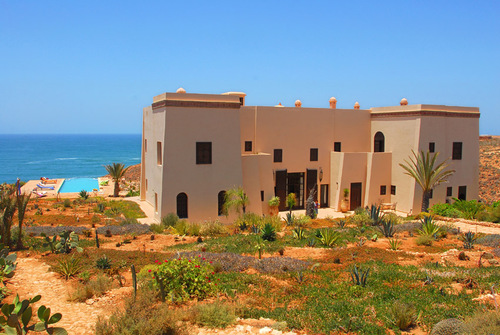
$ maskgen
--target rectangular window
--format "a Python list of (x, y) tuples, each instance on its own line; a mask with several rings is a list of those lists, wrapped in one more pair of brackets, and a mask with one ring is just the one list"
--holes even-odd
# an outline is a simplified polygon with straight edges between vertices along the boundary
[(310, 161), (318, 161), (318, 149), (316, 148), (311, 148), (310, 151)]
[(432, 199), (433, 197), (433, 189), (431, 189), (429, 199)]
[(245, 152), (251, 152), (252, 150), (252, 141), (245, 141)]
[(212, 164), (212, 142), (196, 142), (196, 164)]
[(435, 142), (430, 142), (429, 145), (429, 151), (430, 153), (434, 153), (435, 151)]
[(282, 149), (274, 149), (274, 162), (282, 162), (283, 157), (282, 156)]
[(147, 139), (144, 139), (144, 152), (147, 152)]
[(452, 187), (447, 187), (447, 192), (446, 196), (451, 197), (453, 193)]
[(263, 203), (264, 199), (264, 191), (262, 190), (260, 192), (261, 200)]
[(458, 199), (461, 200), (466, 200), (467, 186), (459, 186), (458, 191)]
[(155, 195), (155, 212), (158, 213), (158, 196), (156, 192)]
[(396, 195), (396, 186), (395, 185), (391, 185), (391, 193), (392, 195)]
[(380, 188), (380, 195), (386, 195), (386, 187), (385, 185), (381, 185)]
[(148, 179), (146, 179), (145, 182), (145, 188), (147, 192), (148, 189)]
[(162, 165), (162, 142), (157, 142), (157, 165)]
[(453, 142), (453, 146), (452, 157), (453, 160), (461, 160), (462, 158), (462, 142)]
[(334, 142), (334, 151), (337, 152), (341, 152), (341, 142)]

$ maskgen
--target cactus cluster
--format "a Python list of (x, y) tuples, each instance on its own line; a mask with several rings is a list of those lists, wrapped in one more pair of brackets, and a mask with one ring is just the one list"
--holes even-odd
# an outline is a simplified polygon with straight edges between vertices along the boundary
[(11, 278), (14, 274), (17, 265), (16, 261), (17, 259), (17, 255), (13, 253), (9, 255), (9, 249), (4, 247), (4, 246), (5, 245), (0, 243), (0, 277), (3, 278)]
[(3, 304), (1, 308), (0, 321), (0, 330), (5, 334), (26, 334), (30, 331), (37, 332), (47, 332), (48, 334), (63, 335), (68, 335), (67, 331), (63, 328), (50, 326), (60, 321), (62, 317), (61, 313), (56, 313), (51, 316), (51, 310), (43, 305), (39, 307), (36, 314), (37, 314), (39, 321), (30, 325), (33, 313), (32, 304), (40, 300), (41, 296), (38, 295), (31, 299), (20, 300), (18, 294), (12, 304)]
[(78, 252), (82, 252), (84, 250), (78, 246), (79, 239), (78, 235), (74, 232), (70, 231), (64, 231), (59, 234), (59, 242), (57, 239), (57, 235), (55, 235), (51, 238), (42, 232), (41, 236), (44, 237), (45, 242), (42, 246), (49, 246), (52, 253), (70, 253), (74, 249), (78, 251)]
[(359, 270), (355, 264), (354, 267), (350, 270), (351, 278), (354, 284), (360, 286), (365, 287), (367, 282), (367, 280), (370, 270), (369, 268), (365, 270), (360, 269)]

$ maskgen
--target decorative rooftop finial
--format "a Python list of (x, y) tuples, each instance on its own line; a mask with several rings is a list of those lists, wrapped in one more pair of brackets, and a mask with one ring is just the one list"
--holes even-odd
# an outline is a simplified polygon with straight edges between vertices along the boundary
[(406, 98), (402, 98), (400, 102), (400, 105), (403, 106), (408, 105), (408, 102)]
[(186, 93), (186, 90), (183, 88), (181, 87), (177, 89), (176, 93)]
[(354, 109), (360, 109), (360, 106), (359, 102), (355, 102), (354, 107)]
[(284, 107), (281, 103), (281, 101), (279, 104), (274, 107)]
[(296, 100), (295, 103), (295, 107), (301, 107), (302, 105), (301, 101), (300, 100)]
[(329, 100), (331, 110), (332, 109), (336, 109), (336, 107), (337, 99), (335, 97), (331, 97)]

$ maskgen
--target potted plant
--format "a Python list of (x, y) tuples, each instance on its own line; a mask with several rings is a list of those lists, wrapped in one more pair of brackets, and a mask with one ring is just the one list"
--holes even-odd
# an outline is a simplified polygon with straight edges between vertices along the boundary
[(342, 213), (346, 213), (349, 209), (349, 189), (347, 188), (346, 187), (343, 191), (343, 195), (344, 197), (342, 201), (341, 200), (341, 204), (340, 208)]
[(280, 199), (278, 196), (275, 196), (268, 201), (270, 215), (274, 216), (278, 215), (279, 211)]

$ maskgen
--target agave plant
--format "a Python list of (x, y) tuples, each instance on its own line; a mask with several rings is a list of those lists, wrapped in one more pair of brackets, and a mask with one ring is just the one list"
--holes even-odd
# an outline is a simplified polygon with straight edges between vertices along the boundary
[(360, 286), (365, 287), (367, 282), (367, 280), (370, 270), (369, 268), (365, 270), (359, 268), (359, 270), (355, 264), (354, 267), (350, 270), (351, 278), (354, 284)]
[(433, 236), (435, 239), (437, 235), (442, 229), (442, 227), (437, 224), (432, 216), (425, 216), (420, 220), (422, 224), (422, 229), (417, 231), (420, 235), (424, 235)]
[(80, 264), (80, 260), (76, 258), (72, 257), (71, 258), (58, 260), (58, 266), (56, 267), (56, 271), (60, 274), (67, 280), (71, 277), (75, 276), (76, 275), (81, 271), (82, 267)]
[(370, 216), (372, 223), (373, 226), (378, 226), (382, 221), (384, 215), (381, 210), (381, 206), (379, 206), (371, 205), (370, 212)]
[(389, 219), (383, 219), (381, 220), (379, 228), (384, 235), (384, 236), (389, 238), (394, 236), (395, 231), (394, 224), (394, 220), (391, 218), (387, 218)]
[(396, 238), (392, 238), (388, 240), (390, 249), (394, 251), (400, 250), (399, 249), (400, 245), (401, 247), (402, 242)]
[(298, 240), (302, 240), (306, 238), (305, 230), (301, 227), (297, 227), (292, 230), (293, 235), (293, 239), (294, 238)]
[(270, 241), (271, 242), (276, 240), (276, 229), (270, 223), (266, 223), (261, 230), (261, 238), (266, 241)]
[(477, 239), (481, 237), (481, 234), (477, 233), (474, 233), (470, 231), (468, 232), (463, 234), (460, 238), (463, 242), (464, 243), (463, 245), (464, 249), (473, 249), (474, 247), (475, 242), (476, 244)]
[(319, 235), (317, 238), (319, 242), (323, 245), (327, 247), (333, 247), (333, 246), (341, 243), (341, 234), (338, 232), (330, 228), (324, 228), (319, 230)]

